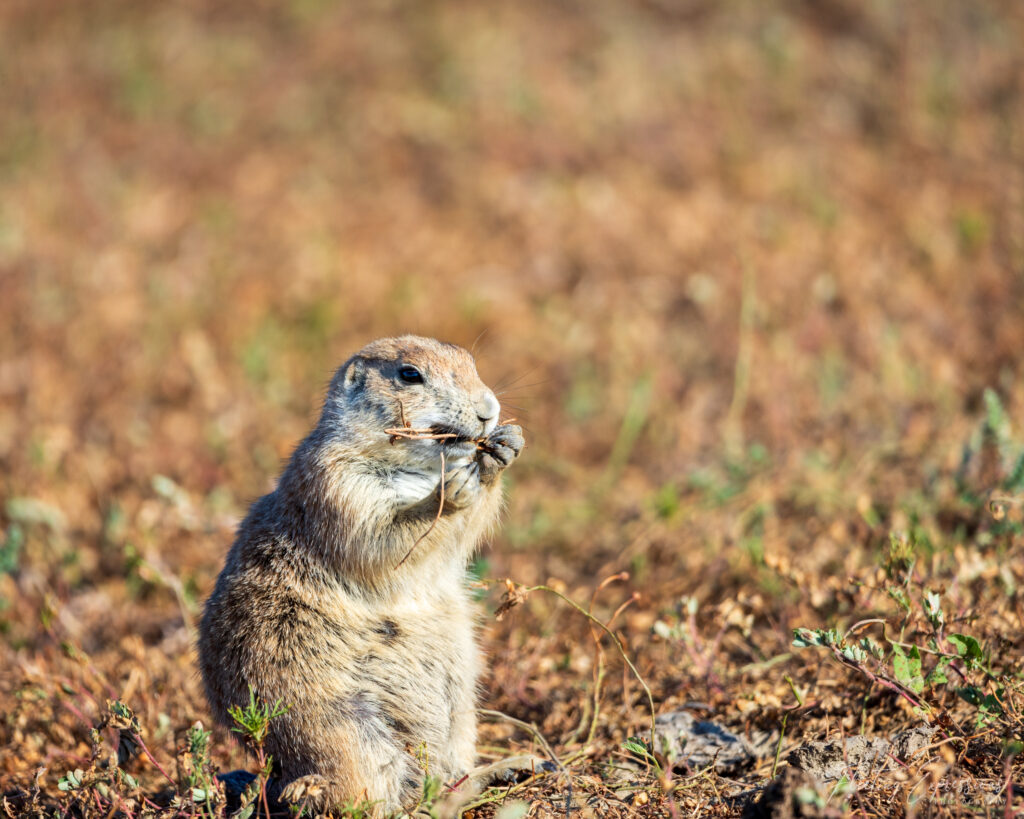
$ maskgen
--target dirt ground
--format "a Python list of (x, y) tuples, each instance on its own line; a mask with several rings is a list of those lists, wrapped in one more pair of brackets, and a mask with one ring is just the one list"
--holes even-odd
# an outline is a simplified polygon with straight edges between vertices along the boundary
[[(1024, 5), (1012, 0), (772, 0), (433, 2), (10, 0), (0, 5), (0, 802), (7, 815), (129, 816), (226, 813), (213, 772), (256, 767), (227, 730), (188, 731), (212, 724), (195, 672), (194, 627), (238, 522), (315, 419), (332, 369), (372, 337), (413, 331), (473, 347), (481, 374), (527, 431), (527, 449), (508, 475), (506, 519), (475, 564), (488, 664), (482, 700), (481, 759), (531, 754), (548, 764), (458, 802), (445, 783), (427, 783), (420, 812), (472, 816), (1002, 816), (1024, 815), (1024, 372)], [(652, 710), (674, 729), (648, 741)], [(723, 742), (703, 757), (690, 729)]]

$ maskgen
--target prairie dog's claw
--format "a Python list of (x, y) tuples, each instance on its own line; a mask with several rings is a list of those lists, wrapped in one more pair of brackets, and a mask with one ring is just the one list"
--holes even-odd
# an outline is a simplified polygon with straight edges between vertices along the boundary
[(481, 443), (479, 459), (481, 480), (487, 483), (491, 482), (520, 455), (525, 443), (521, 427), (511, 424), (497, 426), (488, 437)]

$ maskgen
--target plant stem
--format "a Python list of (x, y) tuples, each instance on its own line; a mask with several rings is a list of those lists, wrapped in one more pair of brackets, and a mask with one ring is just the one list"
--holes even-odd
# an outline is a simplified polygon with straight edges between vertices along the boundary
[(259, 773), (261, 799), (266, 817), (267, 819), (271, 819), (266, 791), (267, 765), (265, 754), (261, 745), (257, 749), (257, 760), (260, 767), (260, 775)]
[(836, 646), (830, 646), (836, 659), (842, 664), (848, 667), (859, 671), (865, 675), (871, 682), (879, 684), (893, 691), (905, 699), (915, 707), (927, 711), (931, 710), (928, 706), (914, 697), (908, 690), (898, 683), (887, 678), (876, 674), (862, 664), (847, 659)]
[(564, 772), (565, 767), (553, 750), (551, 746), (535, 724), (526, 722), (510, 716), (502, 712), (488, 709), (478, 709), (479, 714), (505, 720), (526, 730), (534, 736), (555, 765)]
[(780, 735), (776, 749), (770, 778), (774, 779), (775, 778), (783, 744), (787, 724), (788, 720), (789, 712), (785, 712), (783, 716)]
[(650, 689), (641, 675), (627, 655), (618, 637), (601, 621), (565, 595), (546, 585), (540, 585), (526, 588), (525, 592), (544, 591), (552, 594), (564, 601), (603, 630), (613, 641), (620, 655), (642, 687), (647, 698), (650, 711), (651, 744), (654, 748), (656, 721), (656, 712), (653, 697)]
[(128, 733), (132, 739), (142, 750), (150, 761), (165, 778), (177, 789), (177, 783), (158, 762), (146, 745), (139, 734), (135, 733)]

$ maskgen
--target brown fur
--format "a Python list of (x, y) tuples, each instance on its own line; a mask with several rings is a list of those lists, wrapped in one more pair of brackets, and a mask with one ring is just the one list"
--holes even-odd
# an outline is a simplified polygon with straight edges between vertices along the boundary
[[(497, 426), (498, 401), (481, 381), (468, 351), (429, 339), (409, 336), (375, 341), (341, 366), (331, 381), (319, 423), (296, 450), (275, 491), (258, 500), (245, 518), (204, 612), (199, 639), (200, 668), (214, 716), (228, 724), (227, 707), (248, 701), (250, 686), (258, 697), (290, 705), (288, 713), (272, 722), (265, 746), (278, 767), (285, 798), (323, 808), (351, 799), (375, 801), (380, 812), (396, 810), (417, 800), (424, 773), (414, 754), (419, 751), (431, 774), (450, 782), (469, 770), (475, 761), (475, 688), (480, 665), (465, 577), (466, 562), (500, 511), (499, 473), (517, 456), (523, 443), (518, 426)], [(435, 440), (390, 440), (384, 429), (405, 425), (442, 428), (470, 439), (486, 436), (486, 447)], [(442, 448), (447, 454), (445, 506), (431, 530), (438, 508)], [(406, 384), (399, 373), (402, 365), (415, 365), (423, 375), (424, 384)]]

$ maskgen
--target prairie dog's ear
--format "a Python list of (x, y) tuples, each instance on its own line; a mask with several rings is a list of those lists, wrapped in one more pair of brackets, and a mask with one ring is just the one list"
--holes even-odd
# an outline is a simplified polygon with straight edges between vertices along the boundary
[(345, 368), (343, 375), (342, 383), (345, 393), (349, 394), (360, 389), (363, 385), (365, 381), (366, 369), (365, 361), (359, 357), (354, 357)]

